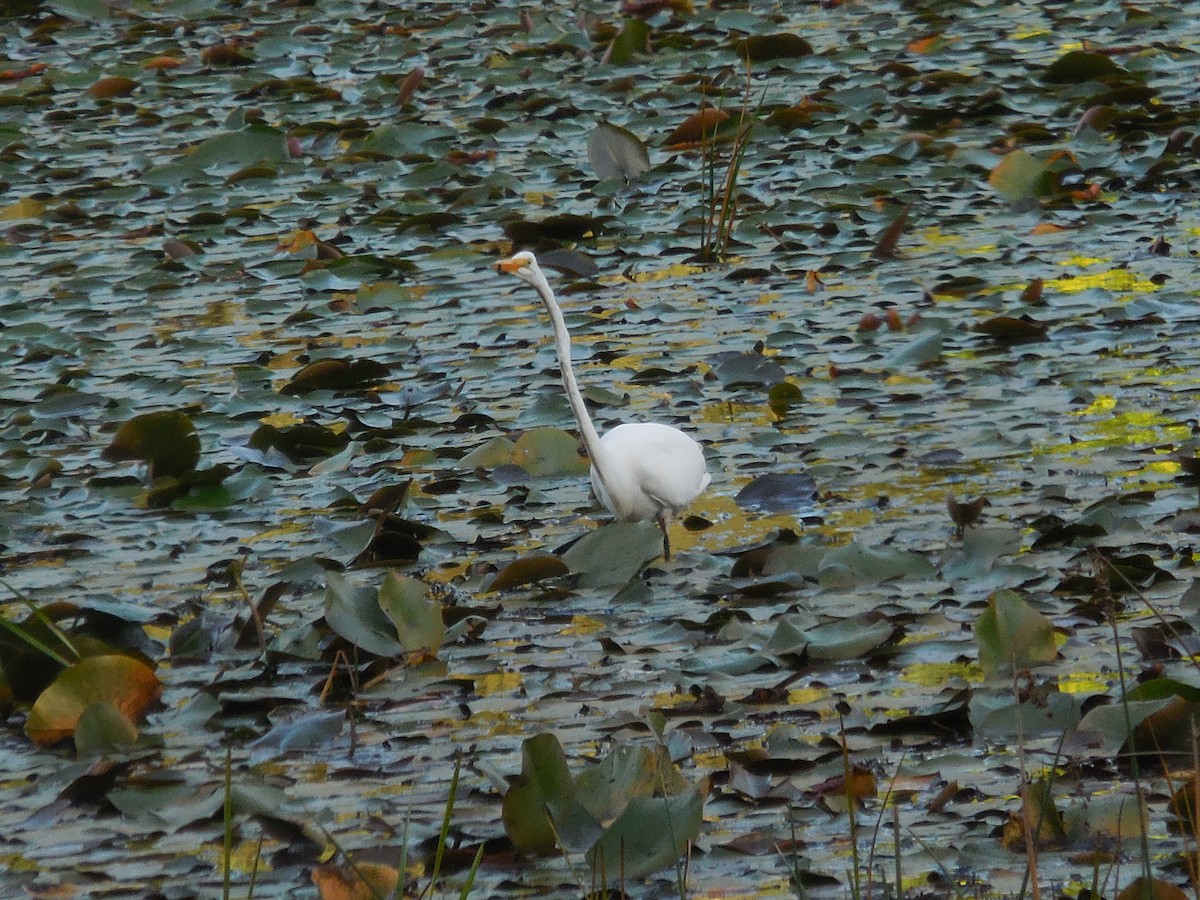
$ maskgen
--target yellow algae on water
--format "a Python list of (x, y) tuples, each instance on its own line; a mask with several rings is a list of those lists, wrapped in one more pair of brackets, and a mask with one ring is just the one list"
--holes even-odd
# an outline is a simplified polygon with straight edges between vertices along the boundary
[(900, 680), (927, 687), (939, 687), (947, 685), (954, 678), (961, 678), (970, 682), (982, 682), (984, 678), (982, 668), (975, 662), (960, 661), (935, 663), (914, 663), (904, 668), (899, 675)]
[(606, 624), (600, 620), (589, 616), (581, 615), (576, 615), (572, 617), (571, 623), (562, 630), (560, 634), (567, 635), (588, 635), (597, 633), (603, 631), (607, 628)]
[(510, 692), (519, 689), (523, 684), (523, 678), (521, 674), (516, 672), (494, 672), (473, 677), (476, 695), (487, 696), (503, 692)]
[(301, 417), (287, 412), (280, 412), (269, 415), (260, 418), (259, 421), (263, 424), (278, 428), (284, 428), (293, 425), (300, 424), (305, 420)]
[(1110, 395), (1101, 395), (1094, 400), (1087, 408), (1073, 412), (1074, 415), (1082, 416), (1087, 415), (1093, 415), (1110, 411), (1114, 409), (1117, 402), (1115, 397)]
[[(1141, 278), (1135, 273), (1127, 269), (1116, 268), (1092, 274), (1083, 274), (1045, 281), (1045, 288), (1062, 293), (1073, 293), (1096, 288), (1115, 292), (1136, 293), (1150, 293), (1158, 290), (1159, 286), (1149, 279)], [(1107, 263), (1109, 260), (1087, 260), (1083, 258), (1069, 260), (1064, 264), (1083, 266)]]
[(683, 263), (673, 263), (662, 268), (642, 270), (628, 275), (617, 275), (601, 278), (601, 282), (621, 282), (646, 283), (676, 278), (686, 278), (703, 273), (706, 269), (701, 266)]
[(806, 687), (788, 690), (787, 700), (790, 705), (800, 705), (812, 703), (829, 698), (829, 694), (828, 689), (812, 687)]
[(1058, 685), (1060, 692), (1070, 694), (1089, 694), (1107, 691), (1110, 686), (1109, 681), (1098, 673), (1087, 672), (1089, 673), (1077, 672), (1059, 676)]

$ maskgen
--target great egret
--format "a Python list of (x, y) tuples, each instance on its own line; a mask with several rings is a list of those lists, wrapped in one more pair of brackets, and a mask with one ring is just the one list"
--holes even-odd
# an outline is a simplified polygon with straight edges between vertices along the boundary
[(664, 558), (670, 560), (669, 523), (672, 516), (690, 504), (710, 482), (702, 449), (697, 442), (679, 429), (660, 423), (619, 424), (601, 438), (592, 423), (572, 370), (570, 336), (553, 292), (534, 255), (524, 251), (494, 265), (499, 271), (514, 274), (537, 290), (549, 314), (554, 328), (556, 350), (565, 389), (591, 463), (590, 481), (596, 498), (618, 519), (631, 521), (656, 520), (662, 532)]

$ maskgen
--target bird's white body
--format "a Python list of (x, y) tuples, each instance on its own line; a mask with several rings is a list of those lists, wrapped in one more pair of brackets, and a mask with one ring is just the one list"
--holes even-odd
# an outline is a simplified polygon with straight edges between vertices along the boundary
[(660, 423), (632, 423), (619, 425), (604, 434), (600, 443), (609, 464), (608, 484), (602, 481), (595, 465), (591, 471), (591, 483), (596, 497), (616, 518), (624, 520), (656, 520), (661, 516), (670, 517), (688, 506), (710, 482), (703, 453), (697, 442), (679, 429)]
[(591, 462), (591, 483), (597, 499), (617, 518), (623, 520), (656, 520), (663, 532), (665, 558), (670, 559), (668, 525), (671, 517), (689, 505), (710, 482), (702, 449), (696, 441), (679, 429), (660, 423), (622, 424), (612, 429), (601, 438), (594, 427), (576, 383), (571, 363), (570, 338), (560, 309), (550, 286), (532, 253), (522, 252), (498, 264), (496, 268), (516, 275), (536, 288), (552, 320), (563, 383)]

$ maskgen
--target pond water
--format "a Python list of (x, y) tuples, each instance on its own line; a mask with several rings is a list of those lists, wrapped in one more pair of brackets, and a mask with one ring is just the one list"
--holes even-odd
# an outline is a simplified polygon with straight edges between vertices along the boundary
[[(517, 860), (505, 846), (500, 797), (528, 737), (553, 732), (576, 773), (617, 746), (664, 744), (684, 778), (709, 790), (686, 876), (687, 896), (790, 896), (795, 870), (815, 889), (1017, 893), (1031, 859), (1019, 827), (1022, 778), (1051, 778), (1060, 831), (1042, 836), (1035, 879), (1046, 889), (1118, 891), (1145, 871), (1180, 884), (1189, 875), (1168, 797), (1185, 775), (1132, 774), (1109, 730), (1079, 729), (1081, 717), (1122, 697), (1122, 679), (1196, 681), (1188, 620), (1196, 494), (1175, 454), (1191, 457), (1198, 389), (1197, 28), (1186, 10), (1163, 4), (936, 2), (638, 4), (645, 21), (608, 3), (250, 3), (54, 0), (0, 23), (0, 267), (0, 558), (11, 621), (33, 604), (73, 603), (112, 644), (144, 653), (165, 688), (133, 747), (97, 763), (65, 744), (38, 749), (23, 732), (28, 702), (10, 703), (0, 815), (5, 883), (45, 892), (66, 884), (93, 896), (212, 896), (222, 889), (225, 764), (240, 799), (231, 837), (234, 895), (277, 896), (316, 896), (309, 871), (348, 854), (390, 865), (431, 861), (457, 760), (462, 763), (450, 834), (456, 868), (488, 841), (475, 896), (580, 896), (595, 880), (581, 859)], [(703, 444), (713, 482), (672, 530), (673, 560), (654, 559), (655, 532), (611, 530), (589, 491), (544, 312), (533, 290), (490, 266), (521, 245), (546, 257), (574, 340), (576, 371), (600, 429), (643, 418), (681, 426)], [(445, 603), (446, 638), (435, 654), (355, 655), (330, 610), (330, 573), (376, 592), (391, 567)], [(147, 466), (103, 454), (124, 421), (163, 410), (185, 412), (200, 437), (199, 469), (229, 468), (173, 495), (149, 494)], [(1010, 590), (1053, 624), (1053, 658), (998, 674), (981, 665), (974, 632), (991, 596)], [(566, 555), (576, 573), (490, 591), (495, 572), (598, 532)], [(751, 508), (737, 494), (764, 474), (811, 476), (817, 494)], [(587, 147), (601, 122), (620, 127), (616, 156), (650, 162), (632, 181), (598, 171)], [(706, 104), (730, 113), (719, 140), (670, 141)], [(839, 782), (854, 764), (875, 778), (851, 817)], [(627, 886), (631, 896), (680, 895), (670, 868)], [(989, 501), (959, 539), (946, 497)], [(732, 205), (720, 260), (704, 254), (726, 192)], [(247, 599), (263, 606), (265, 653), (246, 622)], [(305, 367), (339, 359), (337, 377)]]

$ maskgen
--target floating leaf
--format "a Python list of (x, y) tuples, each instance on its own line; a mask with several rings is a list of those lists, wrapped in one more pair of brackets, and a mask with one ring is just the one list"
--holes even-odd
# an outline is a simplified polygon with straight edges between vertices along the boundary
[(1189, 900), (1189, 894), (1177, 885), (1162, 879), (1154, 878), (1147, 879), (1143, 876), (1139, 876), (1132, 881), (1117, 895), (1116, 900)]
[(137, 726), (121, 710), (109, 703), (101, 701), (90, 704), (82, 711), (75, 727), (73, 736), (77, 755), (81, 757), (99, 754), (112, 750), (120, 750), (136, 743), (138, 736)]
[(587, 534), (568, 549), (562, 556), (563, 561), (570, 567), (571, 571), (580, 575), (580, 585), (590, 587), (608, 587), (625, 584), (639, 572), (645, 564), (662, 555), (662, 534), (653, 522), (626, 522), (618, 521), (604, 526)]
[(756, 352), (722, 354), (716, 368), (716, 374), (725, 386), (730, 388), (741, 385), (747, 385), (757, 387), (769, 387), (783, 382), (786, 376), (784, 369), (776, 361)]
[(672, 131), (663, 141), (664, 145), (671, 147), (689, 146), (712, 140), (720, 125), (730, 119), (729, 113), (715, 107), (706, 107), (689, 117)]
[(138, 83), (134, 79), (123, 76), (110, 76), (98, 80), (87, 89), (87, 95), (97, 99), (107, 99), (128, 96), (138, 87)]
[(601, 178), (619, 177), (628, 184), (650, 168), (649, 154), (645, 145), (636, 135), (624, 128), (602, 121), (592, 132), (588, 140), (588, 156), (592, 167)]
[(364, 389), (383, 380), (390, 373), (388, 367), (378, 362), (368, 359), (357, 360), (337, 358), (329, 358), (312, 362), (302, 367), (280, 391), (285, 394), (300, 395), (317, 390), (348, 391)]
[(107, 703), (132, 723), (138, 721), (161, 694), (162, 686), (154, 672), (149, 666), (131, 657), (110, 654), (88, 657), (62, 671), (54, 681), (36, 700), (26, 722), (25, 732), (37, 745), (48, 746), (72, 736), (85, 710), (95, 703)]
[[(302, 423), (279, 428), (268, 424), (260, 425), (251, 435), (246, 446), (257, 451), (277, 450), (289, 460), (298, 462), (316, 457), (327, 457), (343, 450), (350, 442), (347, 435), (316, 424)], [(259, 457), (257, 461), (269, 463), (264, 457)]]
[(973, 330), (988, 337), (998, 340), (1007, 341), (1036, 340), (1046, 337), (1047, 326), (1026, 316), (1016, 317), (1002, 315), (990, 318), (973, 326)]
[(514, 561), (499, 571), (486, 589), (490, 591), (503, 591), (549, 579), (561, 577), (570, 573), (569, 566), (560, 558), (547, 554), (535, 554)]
[(539, 221), (521, 219), (508, 222), (503, 225), (504, 234), (516, 244), (525, 246), (534, 245), (544, 240), (557, 241), (573, 241), (596, 235), (604, 231), (605, 218), (576, 214), (564, 213), (547, 217)]
[(1053, 625), (1044, 615), (1036, 611), (1016, 591), (1004, 590), (989, 596), (987, 609), (981, 614), (975, 625), (975, 638), (978, 646), (980, 665), (988, 678), (1037, 665), (1053, 662), (1057, 657)]
[(772, 386), (768, 393), (768, 405), (772, 413), (780, 417), (786, 416), (792, 408), (803, 402), (804, 397), (800, 388), (789, 382), (781, 382)]
[(573, 781), (560, 743), (553, 734), (543, 733), (527, 739), (522, 743), (522, 772), (513, 781), (502, 800), (502, 817), (506, 834), (520, 852), (537, 855), (548, 855), (556, 850), (555, 831), (547, 814), (547, 806), (565, 809), (570, 805), (574, 794)]
[(459, 466), (464, 469), (473, 469), (477, 468), (490, 469), (514, 463), (515, 444), (509, 439), (497, 436), (470, 451), (459, 462)]
[(621, 815), (605, 832), (588, 853), (586, 858), (590, 871), (604, 875), (611, 883), (626, 877), (636, 878), (662, 869), (676, 862), (687, 850), (689, 844), (699, 836), (707, 790), (707, 783), (673, 796), (634, 797)]
[(387, 617), (391, 620), (403, 648), (410, 653), (420, 651), (430, 654), (436, 654), (444, 639), (444, 630), (442, 604), (429, 596), (428, 587), (419, 579), (389, 571), (379, 594), (379, 604)]
[(370, 653), (384, 657), (400, 656), (406, 650), (397, 638), (395, 626), (381, 608), (377, 592), (369, 587), (357, 584), (341, 575), (332, 572), (327, 574), (325, 605), (325, 619), (330, 628), (348, 642)]
[(328, 864), (313, 868), (310, 877), (319, 894), (320, 900), (375, 900), (396, 895), (400, 881), (400, 872), (395, 868), (383, 863), (356, 860), (353, 865), (339, 866)]
[(228, 168), (239, 169), (251, 164), (261, 162), (284, 162), (290, 158), (285, 135), (282, 131), (266, 125), (251, 125), (239, 131), (214, 136), (200, 143), (184, 161), (185, 166), (193, 171), (206, 170), (212, 168)]
[(871, 256), (877, 259), (890, 259), (895, 257), (898, 243), (907, 222), (907, 219), (912, 207), (911, 202), (904, 206), (894, 219), (884, 230), (872, 251)]
[(778, 33), (767, 35), (752, 35), (738, 42), (737, 51), (739, 56), (751, 62), (764, 62), (778, 59), (799, 58), (813, 54), (813, 47), (806, 41), (793, 33)]
[[(904, 577), (926, 577), (935, 573), (935, 567), (924, 554), (888, 547), (863, 545), (854, 540), (847, 544), (832, 549), (822, 558), (819, 569), (822, 584), (847, 584), (854, 580), (883, 581)], [(850, 582), (845, 581), (847, 575), (853, 576)]]
[(606, 62), (616, 65), (624, 65), (632, 62), (637, 55), (649, 52), (650, 48), (650, 27), (646, 22), (638, 18), (626, 18), (623, 23), (621, 29), (611, 42), (604, 56)]
[(1115, 62), (1107, 54), (1084, 50), (1072, 50), (1057, 59), (1044, 70), (1041, 77), (1044, 82), (1052, 84), (1075, 84), (1091, 81), (1108, 81), (1115, 77), (1128, 76), (1130, 73)]
[(189, 416), (181, 411), (165, 411), (139, 415), (123, 423), (101, 456), (107, 461), (140, 461), (148, 463), (150, 478), (177, 476), (195, 468), (200, 458), (200, 439)]
[(578, 439), (561, 429), (547, 426), (533, 429), (522, 434), (515, 443), (511, 461), (534, 477), (584, 474), (590, 469), (586, 458), (580, 454)]
[(775, 512), (812, 511), (818, 495), (815, 479), (805, 473), (768, 473), (755, 479), (741, 489), (735, 497), (735, 502), (744, 508)]
[(1018, 201), (1049, 196), (1057, 190), (1058, 183), (1054, 168), (1047, 161), (1036, 157), (1024, 150), (1020, 149), (1008, 153), (992, 171), (989, 176), (988, 182), (996, 192), (1009, 201)]

